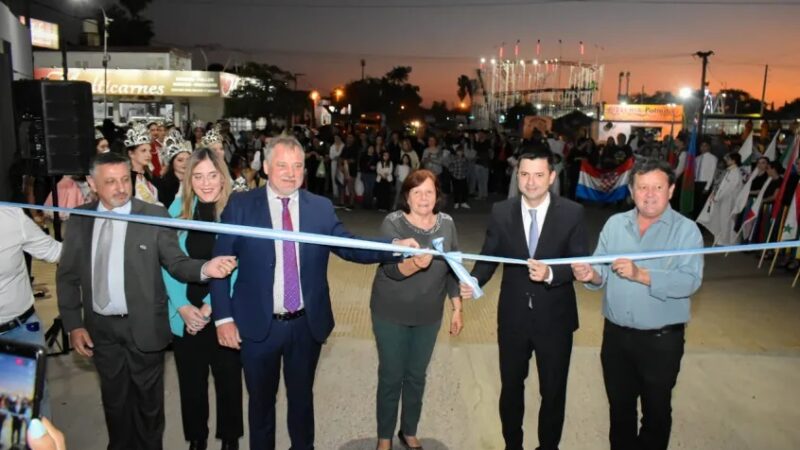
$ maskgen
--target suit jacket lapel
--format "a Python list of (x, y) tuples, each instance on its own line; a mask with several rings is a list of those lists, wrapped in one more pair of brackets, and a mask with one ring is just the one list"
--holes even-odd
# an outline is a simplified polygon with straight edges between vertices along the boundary
[(556, 242), (553, 238), (557, 230), (557, 226), (556, 219), (557, 213), (556, 209), (559, 205), (558, 197), (551, 194), (550, 197), (550, 203), (546, 213), (544, 223), (539, 238), (537, 246), (536, 255), (548, 255), (550, 254), (548, 245), (552, 242)]
[[(262, 195), (256, 196), (252, 212), (254, 215), (251, 222), (246, 220), (244, 224), (265, 228), (273, 228), (272, 220), (268, 200), (266, 187), (261, 190)], [(261, 252), (266, 258), (268, 264), (275, 265), (275, 242), (272, 240), (254, 239), (252, 245), (259, 246), (263, 246)]]
[[(299, 199), (298, 206), (299, 227), (298, 231), (305, 232), (312, 232), (316, 231), (310, 226), (312, 225), (311, 216), (313, 212), (311, 208), (307, 192), (301, 189), (298, 198)], [(301, 270), (300, 269), (301, 285), (302, 283), (302, 274), (307, 271), (302, 270), (304, 263), (308, 261), (308, 253), (310, 249), (310, 246), (302, 244), (298, 244), (298, 254)]]
[(522, 196), (516, 197), (512, 204), (510, 232), (511, 253), (518, 259), (526, 259), (530, 257), (528, 254), (528, 242), (526, 238), (522, 216)]
[[(92, 264), (93, 234), (94, 224), (97, 219), (89, 217), (85, 217), (82, 233), (83, 233), (82, 239), (85, 244), (84, 261), (85, 262), (84, 267), (85, 273), (83, 274), (88, 283), (90, 288), (92, 284), (92, 274), (93, 268)], [(98, 206), (98, 202), (93, 202), (87, 206), (86, 209), (92, 211), (96, 211)]]

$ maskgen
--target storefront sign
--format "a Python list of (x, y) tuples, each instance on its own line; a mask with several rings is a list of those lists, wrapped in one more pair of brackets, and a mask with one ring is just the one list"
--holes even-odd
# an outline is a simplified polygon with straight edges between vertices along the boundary
[[(58, 24), (35, 19), (31, 19), (31, 42), (34, 47), (38, 47), (59, 50), (59, 28)], [(19, 19), (22, 24), (25, 25), (26, 18), (22, 15)]]
[(681, 122), (683, 117), (683, 105), (636, 105), (606, 104), (604, 110), (604, 115), (603, 120), (608, 121), (652, 122)]
[[(127, 97), (144, 96), (193, 97), (211, 97), (228, 96), (239, 83), (240, 77), (220, 72), (157, 70), (118, 69), (109, 69), (107, 83), (109, 96), (123, 96)], [(90, 69), (70, 68), (67, 76), (71, 80), (91, 82), (94, 95), (104, 95), (104, 69)], [(61, 68), (37, 68), (34, 72), (34, 79), (40, 79), (59, 80), (63, 79)]]

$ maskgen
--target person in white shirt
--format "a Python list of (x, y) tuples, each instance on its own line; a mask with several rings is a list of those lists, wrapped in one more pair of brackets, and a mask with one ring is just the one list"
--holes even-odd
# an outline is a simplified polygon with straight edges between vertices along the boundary
[[(403, 152), (399, 163), (395, 169), (395, 197), (392, 209), (397, 209), (399, 204), (399, 200), (402, 189), (402, 184), (411, 171), (413, 171), (411, 158), (408, 153)], [(404, 142), (408, 142), (407, 138)], [(412, 151), (415, 156), (417, 154)]]
[(59, 261), (62, 244), (43, 232), (20, 208), (0, 207), (0, 236), (4, 236), (0, 243), (0, 338), (40, 345), (45, 345), (44, 332), (34, 308), (34, 299), (29, 275), (24, 260), (24, 251), (34, 257), (54, 264)]
[(694, 202), (694, 212), (693, 217), (697, 217), (705, 204), (711, 192), (718, 161), (717, 157), (711, 152), (711, 148), (708, 141), (703, 141), (700, 146), (700, 154), (695, 161), (695, 179)]

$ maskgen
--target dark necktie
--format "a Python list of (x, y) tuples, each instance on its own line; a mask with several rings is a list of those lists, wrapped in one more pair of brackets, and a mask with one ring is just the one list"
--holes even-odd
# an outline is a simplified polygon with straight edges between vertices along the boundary
[[(297, 263), (296, 247), (294, 242), (290, 241), (283, 241), (283, 261), (284, 305), (285, 309), (290, 312), (296, 312), (300, 307), (300, 292), (299, 277)], [(293, 231), (292, 219), (288, 205), (290, 198), (281, 198), (282, 206), (282, 225), (284, 231)]]

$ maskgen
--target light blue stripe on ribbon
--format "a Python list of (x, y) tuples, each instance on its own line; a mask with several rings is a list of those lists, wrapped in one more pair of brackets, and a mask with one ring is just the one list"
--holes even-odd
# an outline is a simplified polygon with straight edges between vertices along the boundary
[[(125, 215), (100, 211), (25, 204), (8, 202), (0, 202), (0, 207), (16, 207), (44, 211), (60, 212), (105, 219), (129, 221), (151, 225), (208, 232), (218, 234), (228, 234), (261, 239), (286, 240), (301, 243), (392, 252), (405, 255), (426, 254), (443, 257), (454, 271), (460, 281), (471, 286), (475, 293), (474, 298), (479, 298), (483, 293), (463, 266), (463, 260), (470, 260), (504, 264), (527, 265), (527, 260), (456, 252), (442, 252), (443, 246), (434, 242), (434, 249), (418, 249), (402, 246), (358, 239), (338, 237), (302, 232), (294, 232), (256, 227), (131, 214)], [(596, 264), (607, 264), (617, 259), (624, 258), (636, 261), (679, 256), (715, 254), (750, 251), (773, 250), (800, 247), (800, 240), (779, 242), (705, 248), (622, 254), (561, 258), (540, 260), (543, 264), (558, 265), (581, 263)]]
[(484, 294), (476, 279), (472, 277), (463, 265), (463, 254), (459, 252), (444, 252), (444, 238), (440, 237), (433, 240), (432, 244), (435, 250), (439, 252), (453, 271), (459, 280), (459, 281), (468, 285), (472, 288), (473, 294), (473, 298), (481, 298)]

